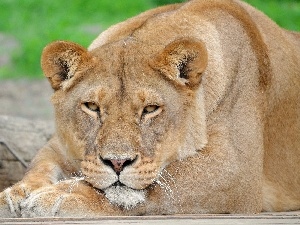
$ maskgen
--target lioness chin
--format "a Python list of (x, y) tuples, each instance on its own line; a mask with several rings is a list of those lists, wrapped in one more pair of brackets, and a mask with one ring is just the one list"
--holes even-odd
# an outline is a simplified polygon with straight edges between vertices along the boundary
[(151, 10), (111, 27), (98, 36), (88, 49), (67, 41), (55, 41), (44, 48), (41, 61), (43, 71), (54, 91), (52, 102), (55, 108), (56, 132), (53, 137), (37, 154), (23, 180), (0, 193), (0, 217), (70, 216), (139, 215), (186, 213), (254, 213), (266, 211), (300, 210), (300, 34), (282, 29), (260, 12), (243, 2), (235, 0), (193, 0), (182, 4), (169, 5)]

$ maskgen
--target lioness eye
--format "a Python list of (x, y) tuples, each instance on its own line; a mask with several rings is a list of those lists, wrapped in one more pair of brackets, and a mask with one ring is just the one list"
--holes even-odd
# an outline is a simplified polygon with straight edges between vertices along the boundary
[(92, 111), (96, 111), (95, 112), (99, 111), (99, 108), (97, 104), (93, 102), (88, 102), (84, 103), (87, 108)]
[(155, 112), (159, 107), (160, 106), (154, 105), (149, 105), (145, 107), (143, 111), (143, 114), (147, 114)]

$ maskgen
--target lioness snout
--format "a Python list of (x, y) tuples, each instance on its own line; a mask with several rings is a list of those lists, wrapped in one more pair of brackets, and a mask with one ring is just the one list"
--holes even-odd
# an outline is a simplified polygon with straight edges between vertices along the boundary
[(109, 166), (119, 175), (119, 174), (124, 168), (125, 167), (132, 164), (134, 160), (132, 160), (128, 158), (126, 159), (102, 159), (103, 163)]

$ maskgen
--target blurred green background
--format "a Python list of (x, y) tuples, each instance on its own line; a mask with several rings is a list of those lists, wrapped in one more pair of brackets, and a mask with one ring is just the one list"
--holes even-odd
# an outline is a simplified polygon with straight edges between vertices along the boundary
[[(0, 79), (13, 78), (43, 78), (40, 66), (40, 55), (42, 50), (45, 45), (54, 40), (69, 40), (80, 44), (87, 47), (92, 40), (102, 31), (111, 25), (146, 10), (157, 6), (175, 2), (181, 2), (184, 0), (70, 0), (66, 1), (56, 0), (0, 0)], [(281, 26), (293, 30), (300, 30), (300, 0), (245, 0), (263, 11)]]

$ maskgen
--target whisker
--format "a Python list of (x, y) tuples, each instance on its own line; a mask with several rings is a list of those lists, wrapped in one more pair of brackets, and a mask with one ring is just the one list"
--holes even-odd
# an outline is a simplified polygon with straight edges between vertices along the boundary
[(162, 175), (160, 172), (159, 177), (162, 178), (162, 181), (160, 180), (155, 181), (160, 185), (161, 188), (165, 190), (166, 194), (174, 200), (175, 200), (173, 191), (167, 181)]
[(68, 192), (71, 193), (72, 193), (73, 190), (76, 185), (77, 185), (78, 188), (78, 183), (83, 180), (84, 180), (84, 177), (71, 177), (72, 181), (73, 180), (70, 185)]
[(165, 169), (162, 171), (169, 177), (171, 181), (175, 184), (175, 180), (173, 176)]

